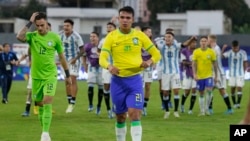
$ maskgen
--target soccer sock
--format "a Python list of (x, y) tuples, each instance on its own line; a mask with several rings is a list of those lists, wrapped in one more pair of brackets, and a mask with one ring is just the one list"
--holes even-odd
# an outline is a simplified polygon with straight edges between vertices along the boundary
[(43, 127), (43, 111), (44, 111), (43, 107), (39, 106), (38, 109), (39, 107), (39, 111), (38, 118), (42, 127)]
[(89, 105), (93, 105), (93, 101), (94, 91), (94, 87), (88, 87), (88, 95)]
[(235, 94), (232, 94), (231, 96), (234, 106), (236, 103), (236, 98)]
[(149, 98), (144, 98), (144, 103), (143, 107), (147, 107), (147, 104), (149, 100)]
[(168, 91), (169, 95), (169, 102), (171, 102), (171, 90)]
[(163, 103), (165, 107), (166, 112), (169, 112), (168, 101), (169, 103), (169, 96), (163, 96)]
[(210, 100), (210, 103), (208, 108), (211, 109), (213, 108), (213, 94)]
[(25, 111), (29, 113), (30, 111), (31, 103), (26, 102), (28, 103), (26, 103)]
[(104, 98), (107, 109), (108, 110), (112, 109), (110, 107), (110, 95), (109, 91), (103, 90), (104, 94)]
[(131, 131), (130, 129), (131, 133), (132, 141), (141, 141), (142, 135), (142, 129), (141, 122), (139, 121), (132, 121), (131, 124)]
[(179, 101), (179, 95), (174, 95), (174, 104), (175, 108), (174, 106), (174, 111), (177, 112), (178, 111)]
[(50, 127), (52, 118), (52, 104), (44, 104), (43, 107), (43, 111), (44, 109), (43, 114), (43, 132), (49, 132)]
[(76, 99), (76, 97), (71, 97), (70, 104), (71, 104), (75, 105)]
[(71, 104), (71, 97), (72, 99), (71, 94), (67, 94), (68, 105), (69, 104)]
[(161, 100), (162, 108), (166, 108), (162, 106), (164, 106), (163, 97), (163, 92), (161, 90), (160, 95)]
[(207, 93), (207, 100), (206, 98), (207, 102), (207, 107), (208, 109), (212, 109), (212, 98), (213, 96), (212, 91), (208, 90)]
[(101, 107), (101, 105), (103, 97), (103, 89), (98, 89), (98, 102), (97, 107)]
[(242, 96), (242, 92), (237, 92), (237, 104), (240, 104), (241, 102)]
[(181, 103), (182, 106), (184, 106), (186, 99), (187, 98), (185, 92), (182, 96)]
[(189, 110), (192, 110), (194, 106), (196, 99), (196, 94), (195, 93), (191, 95), (190, 104)]
[(227, 94), (223, 95), (223, 97), (224, 101), (227, 106), (228, 109), (231, 109), (231, 106), (228, 94)]
[(116, 131), (116, 141), (126, 141), (126, 133), (127, 131), (125, 122), (119, 123), (121, 122), (116, 122), (115, 133)]
[(201, 113), (205, 113), (205, 100), (204, 96), (200, 96), (199, 99), (199, 104)]

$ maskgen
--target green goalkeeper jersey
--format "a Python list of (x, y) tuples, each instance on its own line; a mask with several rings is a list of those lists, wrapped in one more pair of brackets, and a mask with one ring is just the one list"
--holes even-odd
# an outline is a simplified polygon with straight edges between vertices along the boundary
[(49, 31), (46, 35), (41, 35), (36, 31), (33, 32), (27, 32), (26, 35), (26, 40), (30, 47), (31, 55), (31, 71), (32, 79), (48, 79), (52, 77), (57, 77), (57, 67), (55, 61), (55, 56), (56, 50), (58, 54), (63, 53), (63, 48), (62, 43), (58, 34)]

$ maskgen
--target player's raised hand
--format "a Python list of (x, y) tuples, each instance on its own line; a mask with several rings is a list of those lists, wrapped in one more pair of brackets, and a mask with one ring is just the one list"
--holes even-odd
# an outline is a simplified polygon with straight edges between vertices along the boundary
[(38, 12), (34, 12), (30, 18), (30, 22), (32, 22), (33, 23), (35, 19), (35, 17), (40, 13)]

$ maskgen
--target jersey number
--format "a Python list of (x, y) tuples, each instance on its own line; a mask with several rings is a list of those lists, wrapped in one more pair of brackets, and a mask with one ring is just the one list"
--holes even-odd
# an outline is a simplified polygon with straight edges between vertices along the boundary
[(40, 47), (40, 52), (38, 53), (43, 54), (45, 54), (46, 50), (46, 48), (42, 47)]
[(167, 53), (167, 57), (169, 58), (173, 57), (173, 53), (169, 51)]
[(142, 102), (142, 95), (139, 93), (137, 93), (136, 96), (136, 102)]

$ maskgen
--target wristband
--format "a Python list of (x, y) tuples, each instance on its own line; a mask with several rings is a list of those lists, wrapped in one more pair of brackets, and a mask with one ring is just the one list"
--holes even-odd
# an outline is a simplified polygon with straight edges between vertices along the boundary
[(66, 79), (67, 78), (71, 77), (70, 76), (69, 70), (65, 70)]
[(28, 27), (29, 29), (32, 24), (32, 22), (30, 20), (26, 25), (27, 29)]

